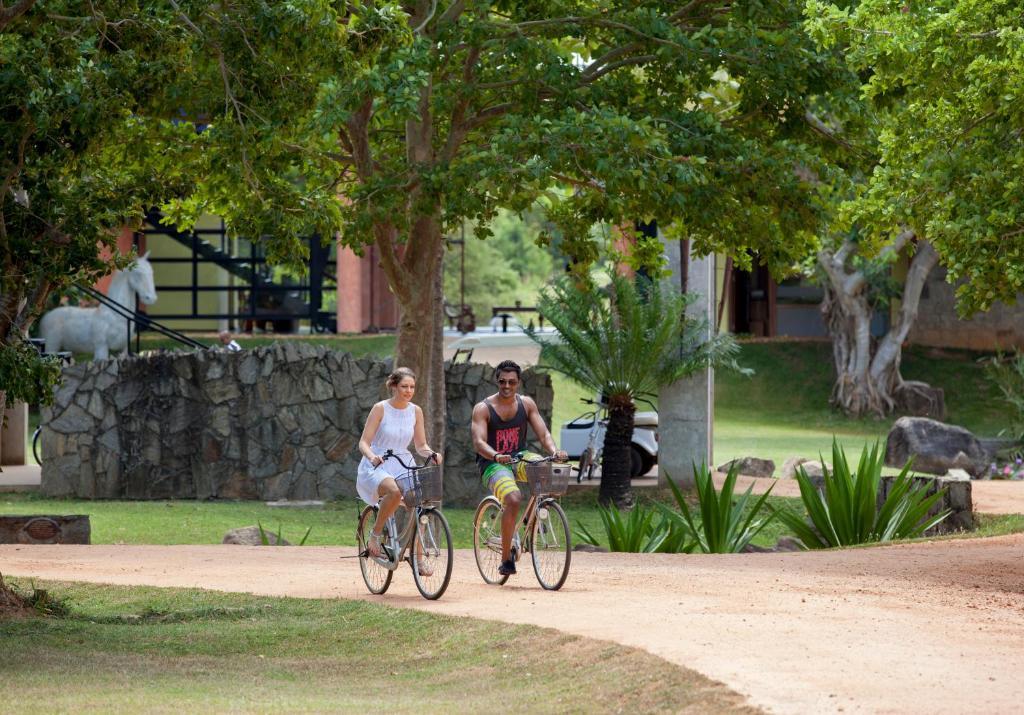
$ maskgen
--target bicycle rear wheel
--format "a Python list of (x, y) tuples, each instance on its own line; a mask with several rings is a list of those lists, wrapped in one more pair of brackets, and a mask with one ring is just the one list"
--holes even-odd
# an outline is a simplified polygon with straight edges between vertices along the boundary
[(531, 555), (535, 574), (542, 587), (548, 590), (557, 590), (562, 587), (568, 575), (571, 559), (571, 545), (568, 520), (559, 504), (554, 499), (546, 500), (538, 505), (531, 536)]
[(499, 574), (498, 569), (501, 563), (501, 522), (502, 510), (496, 499), (492, 497), (487, 497), (479, 504), (474, 517), (474, 555), (479, 572), (486, 583), (499, 585), (503, 584), (508, 580), (508, 576)]
[[(368, 556), (367, 543), (375, 521), (378, 511), (377, 507), (368, 505), (361, 512), (357, 528), (357, 547), (359, 555), (359, 563), (363, 579), (369, 591), (374, 594), (382, 594), (386, 592), (392, 580), (393, 572)], [(382, 536), (382, 543), (388, 543), (388, 532), (386, 524)]]
[(423, 597), (429, 600), (436, 600), (444, 593), (449, 583), (453, 564), (453, 548), (449, 524), (443, 514), (436, 509), (430, 508), (419, 513), (415, 529), (411, 560), (415, 584)]

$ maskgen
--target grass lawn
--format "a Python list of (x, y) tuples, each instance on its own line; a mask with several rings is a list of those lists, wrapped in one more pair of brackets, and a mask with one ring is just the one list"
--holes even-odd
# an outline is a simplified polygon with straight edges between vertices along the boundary
[[(218, 544), (230, 529), (261, 523), (266, 531), (281, 532), (283, 539), (297, 543), (308, 528), (313, 527), (305, 544), (323, 546), (355, 546), (355, 531), (358, 511), (363, 505), (355, 499), (329, 502), (321, 509), (268, 507), (264, 502), (184, 501), (97, 501), (45, 498), (29, 493), (0, 493), (0, 512), (6, 515), (39, 514), (89, 514), (92, 544)], [(573, 529), (581, 525), (604, 542), (604, 532), (596, 501), (596, 490), (569, 494), (561, 500)], [(471, 549), (473, 509), (445, 507), (444, 512), (451, 525), (455, 548)], [(1024, 516), (996, 516), (980, 515), (982, 530), (971, 534), (988, 536), (1024, 531)], [(772, 547), (788, 531), (777, 520), (761, 531), (753, 544)], [(650, 504), (656, 501), (666, 504), (675, 504), (669, 490), (644, 489), (637, 492), (639, 503)], [(800, 499), (769, 496), (768, 502), (775, 508), (802, 513)]]
[[(445, 617), (357, 601), (284, 599), (186, 589), (166, 589), (35, 582), (69, 607), (66, 616), (0, 620), (0, 642), (16, 644), (16, 657), (5, 658), (2, 679), (4, 700), (25, 711), (268, 712), (467, 712), (472, 711), (587, 712), (676, 712), (697, 707), (703, 712), (754, 712), (737, 706), (741, 698), (722, 685), (642, 651), (544, 629), (463, 618)], [(26, 580), (10, 579), (24, 591), (30, 590)]]

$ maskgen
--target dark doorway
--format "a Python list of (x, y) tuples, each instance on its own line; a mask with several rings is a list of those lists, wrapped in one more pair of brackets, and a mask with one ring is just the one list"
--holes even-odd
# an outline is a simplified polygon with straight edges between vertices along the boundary
[(763, 266), (756, 266), (749, 272), (734, 267), (732, 279), (732, 312), (730, 324), (730, 331), (736, 334), (748, 334), (758, 338), (775, 335), (775, 283), (772, 279), (767, 268)]

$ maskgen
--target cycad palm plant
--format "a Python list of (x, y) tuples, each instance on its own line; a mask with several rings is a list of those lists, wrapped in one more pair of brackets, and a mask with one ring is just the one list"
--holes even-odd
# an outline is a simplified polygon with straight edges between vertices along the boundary
[(605, 435), (599, 498), (602, 504), (612, 504), (620, 508), (632, 506), (630, 486), (631, 444), (637, 398), (709, 366), (732, 361), (738, 348), (730, 336), (721, 335), (705, 340), (706, 322), (686, 316), (686, 307), (694, 299), (669, 287), (642, 277), (632, 279), (613, 272), (607, 287), (599, 288), (591, 283), (578, 283), (567, 276), (543, 291), (538, 302), (540, 312), (562, 337), (559, 343), (542, 342), (541, 362), (608, 400), (609, 421)]

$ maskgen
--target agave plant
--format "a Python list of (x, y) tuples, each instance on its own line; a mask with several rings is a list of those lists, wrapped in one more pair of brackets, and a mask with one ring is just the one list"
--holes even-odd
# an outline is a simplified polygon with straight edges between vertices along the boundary
[(699, 469), (694, 465), (694, 470), (701, 520), (697, 523), (682, 492), (671, 478), (667, 479), (680, 512), (674, 511), (663, 505), (658, 505), (665, 516), (683, 526), (695, 540), (697, 549), (705, 553), (737, 553), (743, 551), (753, 538), (777, 516), (778, 512), (759, 518), (773, 487), (751, 502), (753, 484), (737, 499), (733, 499), (737, 475), (736, 465), (730, 468), (720, 492), (716, 493), (711, 472), (705, 464)]
[[(275, 540), (272, 544), (278, 546), (284, 545), (282, 538), (282, 529), (283, 525), (279, 523), (279, 527), (276, 535), (271, 532), (267, 532), (262, 526), (259, 520), (257, 523), (261, 544), (265, 546), (271, 545), (270, 537), (275, 536)], [(300, 546), (304, 545), (313, 527), (309, 526), (304, 535), (298, 544)]]
[[(616, 552), (643, 553), (677, 553), (690, 551), (693, 547), (688, 531), (679, 527), (671, 520), (664, 516), (655, 523), (656, 511), (637, 505), (625, 516), (615, 508), (598, 507), (598, 512), (605, 530), (609, 551)], [(599, 541), (582, 525), (577, 525), (576, 532), (578, 540), (587, 543), (598, 545)]]
[(704, 338), (704, 322), (686, 317), (686, 307), (694, 298), (643, 277), (632, 279), (611, 272), (607, 289), (565, 278), (542, 292), (538, 304), (541, 315), (560, 333), (561, 343), (544, 342), (531, 334), (541, 345), (541, 362), (595, 393), (604, 395), (608, 401), (609, 420), (604, 441), (599, 502), (623, 508), (633, 504), (630, 489), (631, 445), (637, 397), (692, 374), (710, 365), (733, 364), (738, 347), (730, 335), (718, 335), (708, 340)]
[(801, 496), (810, 524), (802, 516), (784, 511), (774, 512), (808, 549), (826, 548), (917, 537), (943, 520), (951, 512), (947, 510), (930, 517), (929, 512), (943, 494), (944, 489), (928, 496), (926, 484), (914, 484), (909, 461), (895, 479), (884, 502), (879, 506), (878, 501), (884, 458), (878, 442), (869, 450), (865, 447), (855, 471), (851, 471), (844, 452), (835, 439), (833, 445), (833, 470), (824, 469), (824, 489), (818, 490), (801, 467), (797, 473)]

